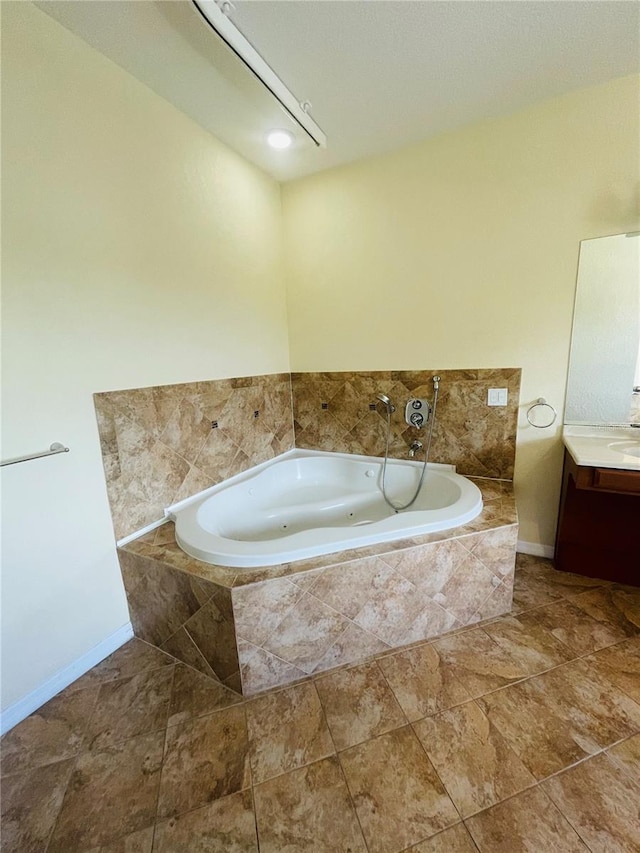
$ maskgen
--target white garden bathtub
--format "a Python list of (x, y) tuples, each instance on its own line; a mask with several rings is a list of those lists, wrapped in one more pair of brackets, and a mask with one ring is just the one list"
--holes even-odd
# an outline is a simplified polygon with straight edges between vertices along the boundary
[[(186, 553), (200, 560), (217, 565), (249, 568), (274, 565), (344, 550), (457, 527), (475, 518), (482, 510), (481, 492), (473, 482), (455, 473), (454, 465), (429, 464), (419, 498), (408, 511), (394, 512), (384, 501), (381, 490), (382, 462), (381, 458), (302, 450), (294, 450), (209, 489), (199, 495), (168, 508), (164, 513), (175, 520), (176, 541)], [(412, 497), (420, 477), (422, 462), (389, 460), (386, 479), (388, 496), (396, 503), (405, 503)]]

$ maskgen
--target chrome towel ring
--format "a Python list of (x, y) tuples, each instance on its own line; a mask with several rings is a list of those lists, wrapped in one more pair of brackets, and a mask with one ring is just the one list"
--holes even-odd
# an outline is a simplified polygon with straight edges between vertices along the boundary
[[(528, 409), (526, 414), (527, 420), (531, 426), (541, 429), (547, 428), (553, 425), (557, 418), (557, 410), (543, 398), (541, 397), (532, 405)], [(542, 424), (534, 422), (531, 416), (533, 411), (539, 407), (544, 407), (549, 410), (551, 410), (546, 412), (546, 417), (551, 419), (547, 422)]]

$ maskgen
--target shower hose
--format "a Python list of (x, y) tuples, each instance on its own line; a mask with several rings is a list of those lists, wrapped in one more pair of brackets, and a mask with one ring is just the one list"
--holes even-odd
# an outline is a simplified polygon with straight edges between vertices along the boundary
[(382, 476), (382, 492), (385, 502), (397, 513), (407, 509), (414, 504), (419, 494), (423, 484), (426, 472), (430, 451), (432, 437), (436, 416), (437, 404), (439, 388), (439, 377), (434, 377), (433, 381), (434, 385), (434, 395), (427, 446), (425, 452), (425, 457), (419, 482), (414, 495), (410, 501), (403, 505), (397, 505), (392, 502), (387, 495), (386, 490), (386, 473), (390, 440), (391, 424), (391, 406), (386, 407), (387, 426), (385, 452)]

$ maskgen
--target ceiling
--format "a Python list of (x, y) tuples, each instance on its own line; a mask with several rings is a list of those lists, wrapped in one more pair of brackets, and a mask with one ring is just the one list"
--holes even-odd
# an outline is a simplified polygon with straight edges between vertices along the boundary
[[(35, 4), (252, 162), (282, 182), (404, 146), (479, 120), (506, 114), (540, 100), (640, 71), (640, 3), (623, 0), (541, 0), (234, 0), (230, 17), (300, 101), (311, 101), (311, 115), (329, 137), (327, 149), (318, 149), (299, 131), (279, 106), (205, 23), (190, 0), (44, 0)], [(265, 133), (273, 127), (288, 127), (298, 134), (293, 148), (277, 152), (265, 146)]]

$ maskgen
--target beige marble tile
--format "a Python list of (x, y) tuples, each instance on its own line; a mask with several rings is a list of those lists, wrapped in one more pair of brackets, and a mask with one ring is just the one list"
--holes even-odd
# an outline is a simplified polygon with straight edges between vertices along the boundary
[(233, 606), (236, 629), (238, 635), (254, 645), (261, 646), (279, 625), (291, 608), (302, 597), (302, 589), (286, 578), (279, 578), (233, 590)]
[(154, 833), (154, 825), (145, 828), (126, 835), (112, 842), (99, 846), (83, 853), (152, 853), (152, 848)]
[(414, 733), (409, 726), (397, 729), (340, 753), (340, 759), (370, 853), (395, 853), (429, 837), (457, 822), (458, 814)]
[[(255, 376), (244, 386), (225, 380), (103, 393), (94, 396), (109, 498), (117, 534), (121, 536), (162, 517), (162, 507), (274, 455), (272, 444), (277, 435), (278, 453), (289, 448), (292, 438), (292, 420), (288, 379), (272, 376)], [(219, 421), (219, 429), (212, 429), (211, 421)]]
[(628, 636), (634, 636), (640, 633), (640, 591), (627, 587), (610, 586), (610, 587), (585, 592), (574, 599), (574, 603), (594, 619), (616, 627)]
[(480, 621), (491, 619), (501, 615), (507, 614), (511, 611), (513, 595), (513, 577), (506, 576), (500, 584), (480, 606), (474, 615)]
[(574, 655), (583, 655), (611, 645), (625, 639), (628, 634), (614, 624), (603, 620), (597, 620), (593, 618), (573, 601), (562, 600), (557, 603), (537, 609), (533, 615), (536, 620), (553, 634), (556, 638), (573, 651)]
[(158, 817), (170, 817), (199, 807), (221, 797), (246, 789), (250, 783), (247, 729), (243, 706), (233, 706), (167, 729), (162, 777), (158, 802)]
[(549, 582), (532, 567), (525, 568), (520, 565), (522, 555), (518, 554), (514, 582), (512, 610), (516, 613), (523, 612), (562, 600), (563, 596), (559, 590)]
[(346, 619), (313, 596), (305, 593), (299, 601), (287, 614), (278, 627), (264, 645), (266, 651), (310, 674), (319, 661), (342, 633), (348, 624)]
[(126, 678), (108, 682), (100, 687), (95, 709), (86, 731), (86, 747), (91, 750), (101, 751), (129, 738), (154, 731), (163, 730), (166, 726), (174, 674), (174, 667), (165, 667)]
[(406, 724), (406, 719), (395, 697), (377, 664), (371, 662), (316, 679), (315, 685), (322, 703), (336, 750), (342, 750), (390, 730)]
[(189, 667), (178, 664), (175, 669), (167, 722), (171, 726), (179, 724), (198, 716), (203, 716), (226, 707), (242, 702), (241, 696)]
[(83, 746), (88, 723), (94, 710), (98, 693), (98, 687), (94, 686), (70, 692), (64, 691), (52, 699), (4, 735), (0, 742), (0, 765), (2, 775), (34, 768), (75, 756)]
[(570, 824), (539, 787), (523, 792), (467, 820), (466, 825), (480, 853), (552, 853), (588, 853), (588, 849), (583, 843)]
[(161, 649), (185, 664), (197, 670), (208, 677), (216, 679), (217, 677), (213, 670), (204, 657), (202, 653), (183, 626), (162, 644)]
[(238, 657), (235, 628), (233, 620), (225, 609), (224, 602), (217, 599), (212, 599), (185, 622), (183, 626), (218, 679), (224, 681), (239, 670), (240, 665)]
[(156, 646), (160, 646), (181, 628), (189, 618), (198, 612), (202, 605), (191, 584), (189, 575), (164, 564), (145, 557), (136, 557), (139, 561), (149, 564), (149, 569), (134, 589), (128, 592), (127, 599), (131, 619), (136, 636)]
[(640, 706), (598, 674), (583, 660), (577, 660), (518, 684), (485, 696), (478, 700), (478, 704), (507, 740), (529, 770), (539, 781), (640, 730)]
[(467, 701), (470, 697), (468, 692), (453, 674), (451, 669), (442, 659), (434, 645), (425, 645), (380, 658), (378, 663), (405, 714), (410, 722)]
[(468, 553), (468, 549), (464, 547), (460, 540), (450, 539), (443, 542), (434, 543), (384, 555), (382, 559), (404, 577), (429, 596), (439, 593), (456, 571), (461, 561), (465, 559)]
[(269, 689), (291, 683), (307, 677), (307, 673), (261, 648), (255, 647), (239, 640), (239, 650), (241, 666), (242, 690), (244, 696), (251, 696)]
[(421, 636), (415, 636), (414, 622), (418, 621), (420, 627), (424, 627), (422, 623), (423, 612), (427, 609), (434, 620), (441, 617), (443, 622), (455, 621), (449, 617), (425, 595), (419, 592), (413, 584), (394, 570), (389, 569), (384, 581), (377, 586), (355, 618), (355, 622), (366, 631), (373, 634), (392, 648), (421, 639)]
[(498, 576), (503, 577), (514, 573), (516, 546), (518, 533), (517, 526), (513, 525), (482, 533), (477, 537), (473, 537), (467, 540), (460, 540), (465, 547), (468, 541), (471, 545), (471, 553)]
[(73, 683), (67, 688), (66, 692), (102, 684), (108, 681), (124, 678), (157, 668), (175, 665), (176, 661), (172, 656), (141, 640), (134, 637)]
[(434, 642), (433, 647), (455, 678), (462, 683), (470, 697), (474, 698), (527, 677), (530, 673), (522, 656), (515, 658), (479, 627)]
[(463, 624), (469, 622), (480, 606), (495, 590), (494, 582), (496, 575), (485, 566), (474, 554), (469, 553), (459, 563), (456, 571), (441, 589), (440, 595), (444, 597), (441, 604)]
[(313, 674), (322, 672), (332, 668), (365, 660), (390, 648), (374, 635), (364, 630), (350, 621), (343, 632), (314, 667)]
[(257, 853), (258, 849), (253, 805), (250, 791), (242, 791), (219, 799), (207, 805), (184, 814), (158, 823), (155, 830), (154, 853)]
[(0, 783), (0, 809), (2, 824), (2, 850), (6, 853), (40, 853), (45, 850), (50, 835), (61, 807), (66, 787), (72, 771), (73, 759), (68, 759), (3, 777)]
[(261, 853), (308, 853), (333, 853), (337, 851), (350, 851), (354, 853), (365, 853), (366, 848), (349, 793), (337, 759), (332, 756), (287, 773), (255, 787), (256, 814)]
[(626, 772), (636, 780), (640, 780), (640, 733), (608, 749), (607, 753), (616, 766)]
[(182, 398), (160, 436), (162, 442), (192, 464), (197, 457), (211, 429), (211, 422), (202, 411), (201, 407), (195, 405), (190, 400)]
[(148, 827), (154, 820), (160, 777), (164, 736), (162, 732), (134, 738), (103, 752), (83, 754), (77, 759), (48, 849), (52, 853), (68, 853), (73, 850), (82, 850), (107, 844), (123, 836)]
[(463, 818), (467, 817), (515, 794), (527, 787), (534, 785), (536, 781), (512, 749), (475, 702), (471, 701), (434, 716), (423, 719), (414, 724), (414, 729), (452, 800)]
[(510, 658), (521, 663), (524, 670), (530, 675), (546, 670), (570, 660), (576, 656), (568, 647), (553, 636), (534, 616), (525, 613), (518, 616), (506, 616), (489, 623), (482, 627), (486, 634), (499, 645)]
[(246, 707), (251, 755), (251, 768), (255, 784), (328, 756), (335, 751), (316, 688), (312, 683), (305, 683), (247, 702)]
[(320, 575), (311, 588), (311, 593), (333, 609), (352, 620), (372, 596), (387, 583), (392, 571), (386, 563), (374, 556), (364, 559), (343, 563), (327, 569)]
[(543, 788), (571, 823), (589, 849), (595, 853), (636, 853), (640, 848), (640, 784), (637, 777), (633, 779), (602, 754), (591, 759), (545, 782)]
[(171, 503), (174, 504), (193, 496), (216, 484), (211, 476), (194, 465), (191, 465), (182, 482), (173, 497)]
[(406, 853), (477, 853), (477, 849), (464, 825), (460, 823), (448, 829), (447, 829), (409, 849)]

